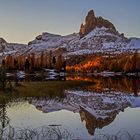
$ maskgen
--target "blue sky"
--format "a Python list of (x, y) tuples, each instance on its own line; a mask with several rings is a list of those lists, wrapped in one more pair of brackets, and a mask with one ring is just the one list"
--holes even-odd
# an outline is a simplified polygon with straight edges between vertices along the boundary
[(35, 38), (35, 37), (43, 32), (47, 32), (59, 34), (64, 35), (79, 31), (80, 24), (83, 22), (86, 15), (89, 10), (93, 9), (96, 16), (101, 16), (111, 21), (121, 33), (123, 32), (127, 36), (140, 37), (140, 0), (0, 0), (0, 37), (4, 38), (9, 42), (13, 42), (26, 43)]

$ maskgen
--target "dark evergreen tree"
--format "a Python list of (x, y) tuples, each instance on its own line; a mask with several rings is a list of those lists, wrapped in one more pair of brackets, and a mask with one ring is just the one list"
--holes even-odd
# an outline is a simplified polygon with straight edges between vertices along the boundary
[(34, 70), (35, 66), (35, 55), (36, 54), (32, 53), (31, 58), (31, 70)]
[(63, 67), (62, 65), (64, 72), (66, 72), (66, 61), (64, 61), (63, 63)]
[(25, 61), (24, 69), (25, 67), (25, 72), (29, 72), (30, 64), (29, 60), (27, 58)]
[(5, 66), (5, 60), (3, 58), (2, 62), (2, 66)]
[(61, 71), (63, 62), (62, 60), (62, 56), (60, 54), (57, 59), (57, 68), (60, 72)]
[(54, 55), (52, 62), (53, 63), (53, 67), (55, 67), (56, 61), (56, 59)]
[(18, 69), (18, 63), (17, 59), (14, 59), (14, 69)]
[(44, 60), (44, 54), (45, 53), (41, 52), (40, 63), (40, 65), (41, 69), (44, 65), (44, 62), (43, 64)]

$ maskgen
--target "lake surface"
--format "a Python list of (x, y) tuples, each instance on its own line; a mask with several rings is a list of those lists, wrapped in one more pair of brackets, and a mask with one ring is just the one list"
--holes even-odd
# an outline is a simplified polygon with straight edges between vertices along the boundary
[[(51, 81), (52, 89), (54, 83), (55, 92), (58, 91), (57, 83), (63, 85), (62, 90), (61, 97), (55, 93), (55, 96), (52, 96), (54, 90), (51, 90), (51, 94), (45, 96), (42, 89), (35, 89), (36, 93), (35, 92), (28, 96), (26, 89), (30, 88), (25, 86), (27, 85), (42, 84), (47, 86), (50, 84), (49, 81), (41, 80), (41, 82), (36, 80), (33, 81), (28, 78), (27, 82), (23, 77), (22, 82), (18, 82), (23, 86), (15, 88), (20, 90), (16, 94), (11, 92), (1, 93), (0, 108), (0, 120), (1, 138), (6, 139), (10, 134), (14, 139), (29, 137), (31, 137), (27, 139), (39, 139), (43, 140), (52, 139), (77, 139), (81, 140), (104, 139), (115, 136), (121, 137), (123, 139), (130, 139), (130, 137), (136, 139), (140, 139), (140, 83), (140, 79), (135, 77), (128, 77), (122, 76), (112, 77), (90, 76), (76, 76), (75, 75), (62, 78), (63, 81)], [(67, 88), (67, 82), (73, 85)], [(23, 87), (24, 87), (24, 93), (19, 93), (21, 92)], [(80, 83), (81, 81), (86, 83)], [(35, 85), (34, 88), (38, 88)], [(25, 92), (26, 96), (23, 96)], [(48, 90), (50, 89), (48, 86)]]

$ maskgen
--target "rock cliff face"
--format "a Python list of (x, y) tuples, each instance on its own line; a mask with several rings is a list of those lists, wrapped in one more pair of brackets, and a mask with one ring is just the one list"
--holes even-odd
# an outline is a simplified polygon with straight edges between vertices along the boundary
[(100, 27), (98, 28), (104, 27), (108, 28), (113, 31), (116, 32), (116, 30), (113, 24), (109, 21), (101, 17), (95, 17), (94, 11), (92, 10), (90, 10), (87, 15), (85, 19), (85, 24), (82, 23), (80, 29), (79, 34), (81, 38), (86, 35), (94, 29), (96, 28), (94, 27)]
[(7, 42), (2, 38), (0, 38), (0, 52), (3, 52), (4, 51), (7, 44)]

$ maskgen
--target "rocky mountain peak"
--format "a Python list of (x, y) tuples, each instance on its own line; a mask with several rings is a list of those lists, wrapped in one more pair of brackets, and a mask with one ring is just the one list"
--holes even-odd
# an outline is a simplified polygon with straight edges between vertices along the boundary
[(115, 26), (109, 21), (101, 17), (95, 17), (94, 11), (92, 10), (90, 10), (87, 15), (85, 19), (85, 24), (82, 23), (80, 29), (79, 34), (81, 38), (90, 32), (97, 27), (102, 28), (100, 27), (105, 27), (111, 29), (111, 30), (116, 32)]
[(7, 42), (2, 38), (0, 38), (0, 44), (4, 44), (5, 43), (6, 45)]
[(95, 15), (93, 10), (90, 10), (87, 15), (85, 21), (88, 25), (90, 23), (95, 24)]

